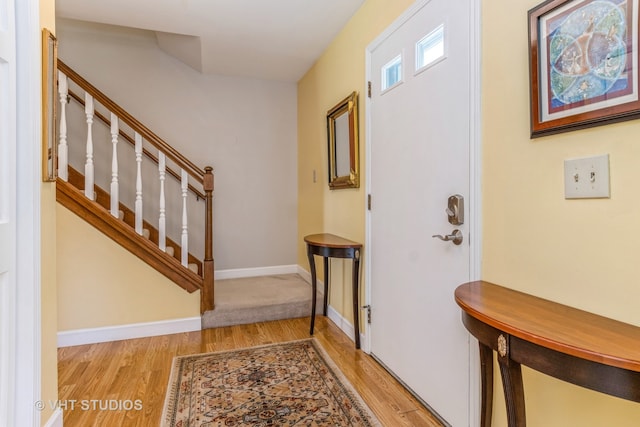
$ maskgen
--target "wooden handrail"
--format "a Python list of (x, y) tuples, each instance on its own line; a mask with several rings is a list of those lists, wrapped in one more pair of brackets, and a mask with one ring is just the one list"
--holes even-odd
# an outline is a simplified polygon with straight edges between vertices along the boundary
[(204, 171), (197, 166), (141, 123), (125, 110), (92, 85), (58, 58), (58, 69), (87, 92), (100, 103), (143, 137), (147, 141), (167, 155), (173, 161), (180, 167), (186, 171), (202, 185), (204, 178)]
[[(119, 129), (119, 135), (132, 146), (135, 146), (134, 138), (121, 129)], [(86, 102), (81, 97), (71, 90), (68, 90), (69, 96), (84, 107)], [(204, 194), (191, 184), (188, 184), (188, 188), (196, 195), (199, 200), (205, 200), (205, 194)], [(95, 110), (94, 115), (102, 121), (107, 127), (111, 127), (111, 121), (101, 113)], [(145, 148), (143, 148), (143, 154), (145, 155), (155, 163), (158, 164), (158, 157)], [(180, 181), (181, 179), (180, 175), (171, 168), (167, 167), (166, 171), (177, 180)]]
[[(213, 168), (209, 166), (202, 170), (141, 123), (121, 107), (92, 85), (58, 58), (58, 69), (76, 84), (126, 124), (135, 132), (163, 153), (179, 167), (199, 182), (203, 187), (203, 193), (189, 183), (188, 188), (200, 198), (205, 200), (205, 230), (204, 259), (202, 263), (202, 276), (200, 300), (200, 306), (201, 314), (214, 308), (214, 271), (213, 248), (213, 229), (212, 225), (213, 209), (213, 193), (214, 187)], [(112, 122), (97, 110), (93, 114), (110, 127)], [(135, 141), (127, 134), (119, 129), (119, 134), (128, 142), (135, 145)], [(68, 91), (70, 97), (84, 105), (82, 98), (71, 91)], [(147, 150), (143, 149), (143, 153), (158, 164), (158, 158)], [(179, 175), (170, 168), (166, 168), (170, 175), (179, 180)], [(176, 281), (179, 276), (173, 273), (164, 271), (164, 273)], [(158, 262), (150, 262), (147, 258), (147, 262), (158, 267)], [(167, 254), (162, 253), (162, 258), (170, 259)], [(128, 243), (130, 251), (134, 247), (132, 243)], [(187, 277), (193, 273), (185, 269)], [(113, 218), (109, 217), (108, 221), (113, 222)], [(144, 245), (151, 245), (145, 241)], [(171, 263), (178, 262), (172, 259)]]

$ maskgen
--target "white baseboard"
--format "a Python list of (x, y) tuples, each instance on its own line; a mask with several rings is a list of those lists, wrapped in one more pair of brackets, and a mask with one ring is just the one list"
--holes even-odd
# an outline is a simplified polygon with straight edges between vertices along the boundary
[(273, 266), (252, 268), (217, 270), (213, 273), (216, 280), (230, 279), (247, 277), (251, 277), (284, 274), (294, 274), (298, 272), (298, 265), (282, 265), (280, 266)]
[[(327, 317), (341, 329), (351, 340), (355, 342), (354, 333), (354, 328), (352, 323), (338, 313), (334, 308), (329, 305), (327, 311)], [(361, 344), (365, 342), (365, 337), (363, 333), (360, 333), (360, 340)]]
[[(103, 327), (62, 331), (57, 333), (58, 347), (64, 347), (145, 337), (195, 331), (201, 330), (201, 317), (177, 319), (163, 321)], [(306, 282), (311, 283), (310, 273), (297, 264), (256, 268), (221, 270), (215, 272), (216, 280), (267, 275), (288, 274), (299, 274)], [(353, 325), (337, 313), (333, 308), (329, 305), (329, 318), (349, 336), (353, 336)], [(322, 281), (317, 280), (318, 289), (322, 292), (324, 285)]]
[(124, 325), (63, 331), (58, 332), (58, 347), (65, 347), (79, 345), (113, 341), (178, 333), (196, 331), (201, 330), (201, 317), (193, 317), (180, 319)]
[[(300, 275), (307, 283), (311, 284), (311, 274), (301, 266), (297, 265), (296, 268), (296, 273)], [(319, 287), (322, 282), (319, 280), (317, 280), (317, 284)], [(325, 289), (322, 287), (318, 289)]]
[(63, 413), (61, 409), (60, 408), (56, 408), (51, 416), (43, 426), (44, 427), (63, 427)]

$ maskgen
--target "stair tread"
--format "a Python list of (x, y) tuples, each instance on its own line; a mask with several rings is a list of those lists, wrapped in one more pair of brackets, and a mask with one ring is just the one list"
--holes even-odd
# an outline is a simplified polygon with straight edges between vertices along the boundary
[[(208, 328), (300, 317), (310, 316), (311, 290), (310, 284), (297, 274), (280, 275), (216, 280), (216, 304), (215, 309), (204, 313), (202, 317), (203, 328)], [(317, 306), (318, 313), (322, 313), (322, 294), (318, 291)]]

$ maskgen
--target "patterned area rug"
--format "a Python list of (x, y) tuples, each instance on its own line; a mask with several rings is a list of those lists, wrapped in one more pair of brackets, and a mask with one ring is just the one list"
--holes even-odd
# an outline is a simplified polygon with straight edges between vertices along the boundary
[(314, 338), (304, 340), (231, 351), (184, 356), (174, 358), (161, 424), (165, 427), (264, 426), (380, 426), (379, 422)]

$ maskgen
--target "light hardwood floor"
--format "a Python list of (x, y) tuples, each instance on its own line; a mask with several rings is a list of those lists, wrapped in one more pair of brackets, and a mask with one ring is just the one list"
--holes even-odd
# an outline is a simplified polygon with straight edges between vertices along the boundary
[[(68, 406), (64, 413), (64, 427), (159, 426), (173, 356), (233, 349), (306, 338), (308, 337), (309, 318), (296, 319), (203, 330), (203, 331), (64, 348), (58, 349), (59, 399)], [(442, 426), (439, 422), (373, 359), (364, 352), (355, 350), (353, 342), (330, 321), (321, 316), (317, 316), (314, 335), (379, 419), (384, 426)], [(137, 399), (142, 407), (140, 410), (100, 410), (99, 405), (126, 406)]]

